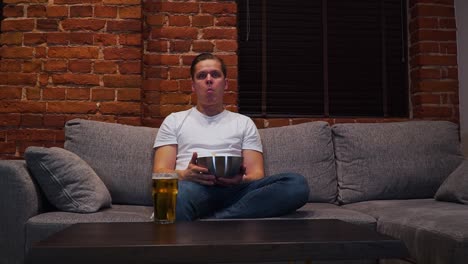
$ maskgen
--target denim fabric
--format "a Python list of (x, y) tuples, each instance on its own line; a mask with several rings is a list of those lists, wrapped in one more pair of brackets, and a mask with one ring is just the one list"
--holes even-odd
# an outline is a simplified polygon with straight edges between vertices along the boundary
[(302, 175), (291, 173), (284, 173), (266, 177), (259, 180), (230, 187), (214, 186), (206, 186), (188, 181), (180, 181), (177, 199), (176, 216), (176, 221), (189, 221), (201, 218), (223, 219), (236, 218), (257, 218), (278, 216), (292, 212), (304, 205), (307, 201), (309, 196), (309, 188), (306, 180)]

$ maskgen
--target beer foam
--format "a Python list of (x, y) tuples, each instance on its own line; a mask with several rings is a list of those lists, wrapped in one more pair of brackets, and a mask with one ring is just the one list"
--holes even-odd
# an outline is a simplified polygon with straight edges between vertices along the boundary
[(152, 179), (177, 179), (178, 177), (177, 173), (153, 173), (152, 175)]

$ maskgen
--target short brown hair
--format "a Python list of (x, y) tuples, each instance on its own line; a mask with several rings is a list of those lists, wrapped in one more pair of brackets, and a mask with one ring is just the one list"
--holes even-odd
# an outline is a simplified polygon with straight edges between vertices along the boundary
[(227, 77), (227, 73), (226, 66), (223, 60), (217, 56), (212, 54), (213, 53), (202, 53), (197, 56), (196, 56), (192, 62), (190, 70), (192, 81), (194, 78), (195, 70), (195, 66), (200, 62), (204, 60), (209, 60), (209, 59), (218, 61), (221, 65), (221, 70), (225, 78)]

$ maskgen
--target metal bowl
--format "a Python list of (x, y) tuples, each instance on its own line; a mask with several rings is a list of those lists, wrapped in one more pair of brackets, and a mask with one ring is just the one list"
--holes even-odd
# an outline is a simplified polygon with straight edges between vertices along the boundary
[(218, 177), (231, 178), (237, 175), (241, 172), (243, 161), (243, 157), (237, 156), (209, 156), (207, 157), (201, 157), (197, 158), (197, 164), (208, 169), (209, 173)]

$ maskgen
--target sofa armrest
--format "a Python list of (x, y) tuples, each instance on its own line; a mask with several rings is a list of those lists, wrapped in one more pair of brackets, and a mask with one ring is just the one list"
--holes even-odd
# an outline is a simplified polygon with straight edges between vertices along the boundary
[(39, 188), (30, 175), (24, 160), (0, 160), (0, 211), (2, 215), (0, 218), (0, 263), (22, 263), (24, 258), (25, 246), (25, 225), (28, 219), (40, 213), (43, 203)]

